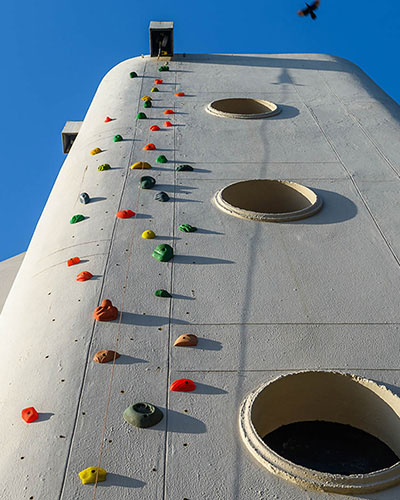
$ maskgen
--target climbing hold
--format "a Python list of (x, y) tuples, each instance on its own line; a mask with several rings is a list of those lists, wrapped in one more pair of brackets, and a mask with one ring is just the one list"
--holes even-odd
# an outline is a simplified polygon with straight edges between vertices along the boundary
[(136, 78), (138, 76), (136, 72), (132, 71), (134, 72), (130, 72), (130, 78)]
[(169, 71), (169, 67), (168, 65), (164, 65), (159, 67), (159, 72)]
[(151, 92), (159, 92), (159, 89), (157, 87), (153, 87), (151, 90)]
[(85, 192), (84, 192), (80, 194), (80, 202), (84, 204), (88, 204), (90, 202), (90, 198), (88, 194)]
[(136, 118), (139, 119), (147, 119), (147, 117), (145, 113), (144, 112), (140, 112), (138, 113)]
[(90, 272), (86, 271), (82, 271), (84, 272), (79, 273), (76, 278), (76, 281), (83, 282), (91, 279), (93, 276)]
[(163, 155), (161, 155), (157, 157), (156, 162), (159, 163), (166, 163), (168, 162), (167, 158)]
[(166, 202), (170, 199), (167, 193), (163, 192), (160, 192), (155, 195), (154, 199), (161, 202)]
[(160, 127), (156, 125), (154, 125), (150, 127), (150, 131), (159, 131), (160, 129)]
[(116, 214), (116, 217), (122, 219), (128, 219), (135, 216), (136, 214), (136, 213), (129, 209), (125, 210), (118, 211)]
[(152, 239), (156, 237), (155, 233), (151, 230), (145, 230), (142, 234), (142, 238), (145, 239)]
[(77, 214), (72, 217), (70, 221), (70, 224), (74, 224), (84, 220), (86, 218), (81, 214)]
[(152, 105), (151, 101), (148, 100), (144, 102), (143, 105), (144, 108), (151, 108), (152, 106)]
[(145, 145), (143, 148), (143, 150), (156, 150), (156, 146), (153, 144), (152, 143)]
[(140, 178), (140, 187), (143, 189), (149, 189), (153, 188), (156, 183), (156, 181), (153, 177), (149, 176), (144, 176)]
[(93, 361), (101, 364), (109, 362), (120, 357), (120, 355), (118, 352), (111, 350), (99, 350), (94, 356)]
[(70, 266), (78, 264), (80, 262), (80, 258), (78, 257), (75, 257), (68, 259), (67, 264), (69, 268)]
[(150, 101), (153, 99), (149, 96), (145, 96), (140, 99), (143, 101)]
[(169, 121), (165, 121), (164, 124), (165, 127), (171, 127), (174, 125)]
[(171, 298), (172, 296), (169, 292), (163, 289), (159, 289), (154, 292), (154, 296), (166, 298)]
[(107, 116), (104, 121), (106, 123), (110, 122), (111, 121), (113, 120), (111, 118)]
[(106, 299), (102, 301), (101, 306), (96, 307), (93, 316), (97, 321), (112, 321), (116, 319), (118, 315), (118, 309), (114, 306), (113, 306), (111, 301), (107, 299)]
[(79, 473), (79, 476), (82, 482), (82, 484), (94, 483), (97, 481), (105, 481), (107, 473), (106, 470), (96, 466), (92, 466), (94, 467), (89, 467)]
[(178, 337), (174, 343), (174, 346), (196, 346), (198, 343), (198, 339), (196, 335), (192, 334), (183, 334)]
[(102, 152), (103, 151), (99, 148), (94, 148), (90, 153), (91, 155), (95, 155)]
[(152, 168), (150, 164), (146, 162), (136, 162), (129, 168), (132, 169), (150, 169)]
[(114, 136), (113, 141), (114, 142), (119, 142), (123, 141), (123, 137), (120, 135), (118, 134)]
[(159, 244), (154, 250), (152, 254), (153, 258), (162, 262), (166, 262), (172, 259), (174, 254), (173, 255), (173, 250), (171, 246), (167, 244)]
[(188, 224), (183, 224), (179, 226), (178, 229), (183, 232), (193, 232), (197, 231), (197, 228), (192, 226)]
[(182, 97), (180, 96), (185, 96), (185, 93), (183, 92), (179, 92), (175, 93), (175, 96)]
[(163, 80), (159, 79), (155, 79), (154, 82), (156, 85), (164, 83), (163, 82)]
[(105, 171), (111, 169), (111, 166), (108, 164), (103, 164), (98, 167), (98, 171)]
[(166, 109), (164, 112), (164, 114), (174, 114), (174, 111), (171, 109)]
[(160, 409), (149, 403), (142, 402), (130, 405), (123, 413), (123, 417), (126, 422), (136, 427), (143, 428), (147, 428), (155, 425), (161, 421), (163, 417), (163, 414)]
[(179, 165), (176, 170), (179, 171), (192, 171), (195, 169), (189, 165)]
[(192, 380), (188, 379), (178, 379), (173, 382), (169, 387), (171, 391), (188, 392), (195, 390), (196, 386), (194, 382)]
[(30, 407), (23, 409), (21, 412), (21, 416), (23, 420), (27, 423), (31, 423), (36, 420), (37, 420), (39, 416), (37, 412), (34, 407)]

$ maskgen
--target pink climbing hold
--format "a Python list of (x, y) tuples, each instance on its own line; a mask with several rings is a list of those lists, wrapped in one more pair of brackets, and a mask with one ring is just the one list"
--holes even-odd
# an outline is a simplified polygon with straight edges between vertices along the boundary
[(163, 82), (163, 80), (159, 79), (155, 79), (154, 81), (155, 85), (162, 84)]
[(156, 125), (154, 125), (150, 127), (150, 131), (159, 131), (160, 129), (160, 127)]
[(145, 145), (143, 149), (146, 150), (156, 150), (156, 146), (154, 144), (150, 143), (150, 144)]
[(132, 217), (136, 215), (136, 213), (129, 209), (127, 210), (123, 210), (119, 211), (116, 213), (116, 217), (122, 219), (127, 219)]
[(174, 114), (174, 111), (172, 109), (168, 109), (164, 111), (164, 114)]
[(113, 120), (108, 116), (107, 116), (104, 121), (106, 123), (110, 122), (111, 121)]
[(28, 423), (30, 423), (38, 419), (39, 416), (37, 412), (34, 407), (30, 407), (23, 409), (21, 412), (21, 416), (24, 421)]
[(192, 380), (188, 379), (177, 379), (179, 380), (175, 380), (170, 386), (170, 391), (189, 392), (195, 390), (196, 386), (194, 382)]
[(165, 121), (164, 124), (165, 127), (171, 127), (173, 126), (171, 122), (169, 121)]
[(185, 93), (183, 92), (179, 92), (175, 93), (175, 96), (182, 97), (180, 96), (185, 96)]

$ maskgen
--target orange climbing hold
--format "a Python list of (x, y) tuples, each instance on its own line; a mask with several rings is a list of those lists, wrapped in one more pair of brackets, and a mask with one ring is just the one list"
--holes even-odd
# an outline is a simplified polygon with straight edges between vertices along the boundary
[(171, 122), (169, 121), (165, 121), (164, 124), (165, 127), (171, 127), (173, 126)]
[(154, 125), (150, 127), (150, 131), (159, 131), (160, 129), (160, 127), (156, 125)]
[(30, 423), (38, 419), (39, 416), (37, 412), (34, 407), (30, 407), (23, 409), (21, 412), (21, 416), (24, 421), (28, 423)]
[(110, 122), (111, 121), (113, 120), (108, 116), (107, 116), (104, 121), (106, 123)]
[(154, 144), (150, 143), (150, 144), (145, 145), (143, 149), (146, 150), (156, 150), (156, 146)]
[(180, 96), (185, 96), (185, 93), (183, 92), (179, 92), (174, 94), (176, 95), (174, 96), (182, 97)]
[(170, 386), (170, 391), (189, 392), (195, 390), (196, 386), (194, 382), (192, 380), (188, 379), (177, 379), (179, 380), (175, 380)]
[(102, 301), (101, 306), (96, 307), (96, 308), (93, 314), (94, 319), (98, 321), (112, 321), (116, 319), (118, 315), (118, 309), (114, 306), (113, 306), (111, 301), (107, 299), (106, 299)]
[(74, 258), (70, 258), (67, 262), (68, 267), (78, 264), (80, 262), (80, 258), (78, 257), (72, 257)]
[(162, 84), (163, 82), (163, 80), (159, 79), (155, 79), (154, 81), (155, 85)]
[(76, 281), (83, 282), (91, 279), (93, 276), (90, 272), (86, 271), (83, 271), (77, 275)]
[(136, 215), (136, 213), (129, 209), (127, 210), (123, 210), (119, 211), (116, 213), (116, 217), (122, 219), (127, 219), (132, 217)]
[(172, 109), (168, 109), (164, 111), (164, 114), (174, 114), (174, 111)]

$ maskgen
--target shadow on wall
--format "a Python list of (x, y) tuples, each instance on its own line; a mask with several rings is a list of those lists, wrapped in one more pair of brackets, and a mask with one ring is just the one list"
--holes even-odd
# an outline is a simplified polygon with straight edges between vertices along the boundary
[(97, 487), (104, 488), (115, 486), (126, 488), (140, 488), (145, 487), (146, 483), (142, 481), (126, 476), (119, 474), (107, 472), (106, 481), (97, 483)]

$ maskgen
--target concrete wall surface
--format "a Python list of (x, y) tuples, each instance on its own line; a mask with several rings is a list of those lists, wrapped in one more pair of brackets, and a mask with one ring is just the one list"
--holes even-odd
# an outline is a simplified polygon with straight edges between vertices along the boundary
[[(302, 489), (266, 471), (246, 450), (239, 435), (238, 416), (240, 404), (249, 392), (277, 375), (298, 370), (338, 370), (364, 376), (387, 385), (396, 394), (400, 394), (399, 339), (400, 252), (399, 181), (400, 108), (358, 68), (348, 61), (328, 55), (289, 54), (277, 55), (177, 55), (170, 63), (170, 71), (159, 73), (157, 61), (147, 57), (130, 59), (113, 68), (103, 79), (57, 179), (1, 316), (0, 412), (1, 416), (0, 498), (5, 500), (162, 499), (258, 500), (350, 498)], [(311, 218), (289, 223), (263, 223), (239, 219), (219, 211), (211, 201), (215, 193), (230, 182), (255, 178), (288, 179), (306, 185), (322, 196), (324, 208)], [(255, 97), (279, 104), (282, 113), (264, 120), (235, 120), (216, 117), (204, 111), (208, 102), (228, 97)], [(165, 418), (154, 428), (136, 429), (121, 419), (126, 406), (143, 400), (161, 407)], [(92, 320), (93, 310), (107, 297), (123, 314), (115, 322), (101, 323)], [(96, 487), (81, 484), (77, 473), (100, 462), (109, 476)], [(172, 245), (176, 257), (166, 264), (152, 259), (153, 248), (161, 242)], [(192, 393), (169, 392), (169, 383), (182, 376), (194, 380), (198, 388)], [(114, 365), (91, 362), (99, 349), (116, 349), (121, 355)], [(173, 348), (174, 339), (184, 332), (199, 336), (197, 348)], [(355, 498), (388, 500), (400, 498), (400, 486), (377, 493), (363, 494)], [(26, 425), (19, 412), (32, 405), (41, 413), (37, 422)], [(152, 191), (139, 189), (139, 177), (151, 174), (158, 183)], [(118, 220), (114, 214), (123, 208), (138, 212), (134, 219)], [(147, 161), (154, 167), (144, 172), (128, 168), (136, 161)], [(74, 280), (80, 271), (90, 271), (95, 278), (83, 283)], [(153, 199), (156, 192), (167, 191), (171, 201), (162, 204)], [(182, 222), (198, 227), (194, 234), (177, 231)], [(172, 299), (154, 297), (155, 289), (169, 289)], [(141, 239), (141, 232), (151, 228), (158, 237), (152, 240)], [(153, 108), (143, 109), (143, 95), (153, 97)], [(93, 199), (87, 206), (78, 201), (83, 190)], [(176, 172), (181, 163), (193, 165), (194, 172)], [(81, 264), (67, 268), (66, 260), (79, 255)], [(164, 80), (157, 93), (150, 93), (156, 77)], [(84, 214), (84, 222), (68, 224), (74, 214)], [(113, 169), (99, 173), (97, 166), (108, 162)], [(156, 144), (157, 151), (142, 151), (147, 142)], [(139, 110), (147, 113), (148, 120), (135, 120)], [(167, 156), (168, 164), (155, 163), (159, 154)], [(163, 129), (155, 133), (148, 128), (155, 123)], [(103, 152), (91, 157), (90, 151), (98, 146)], [(116, 133), (123, 135), (123, 142), (112, 142)], [(175, 125), (169, 129), (162, 125), (167, 118)], [(172, 116), (162, 114), (167, 107), (176, 111)], [(135, 70), (139, 78), (128, 77)], [(104, 123), (107, 114), (113, 121)]]
[(26, 253), (24, 252), (15, 256), (0, 262), (0, 314), (10, 290)]

